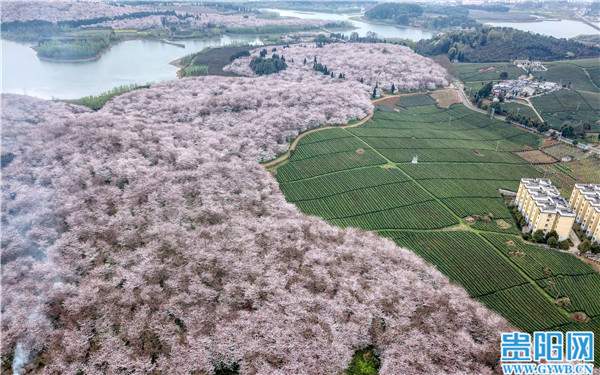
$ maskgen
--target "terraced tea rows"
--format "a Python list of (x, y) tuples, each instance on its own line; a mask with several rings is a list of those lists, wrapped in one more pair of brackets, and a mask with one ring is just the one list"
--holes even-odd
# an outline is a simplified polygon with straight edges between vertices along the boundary
[[(428, 261), (434, 264), (451, 279), (463, 285), (471, 295), (476, 296), (486, 295), (495, 291), (505, 289), (519, 285), (526, 284), (527, 280), (484, 240), (476, 234), (471, 232), (455, 231), (439, 232), (424, 233), (412, 232), (386, 234), (400, 245), (411, 249)], [(465, 272), (468, 268), (469, 272)]]
[[(551, 128), (560, 129), (564, 122), (568, 122), (575, 126), (581, 122), (591, 124), (591, 131), (596, 132), (600, 130), (600, 126), (596, 122), (600, 115), (600, 69), (597, 58), (586, 59), (544, 62), (547, 71), (536, 71), (531, 73), (540, 80), (555, 82), (566, 87), (558, 91), (544, 95), (532, 97), (531, 101), (538, 112)], [(523, 70), (508, 62), (502, 63), (465, 63), (453, 64), (452, 68), (456, 77), (463, 81), (467, 89), (474, 93), (490, 81), (497, 82), (501, 80), (500, 72), (507, 72), (507, 79), (515, 79), (524, 74)], [(519, 106), (521, 110), (520, 114), (537, 119), (533, 112), (525, 106)], [(508, 112), (515, 109), (519, 105), (512, 103), (506, 103), (502, 105)]]
[(490, 198), (463, 197), (459, 198), (447, 198), (442, 200), (443, 203), (457, 215), (461, 217), (467, 217), (471, 215), (488, 215), (492, 218), (510, 218), (511, 216), (506, 207), (506, 205), (501, 198)]
[(548, 299), (535, 287), (529, 283), (516, 287), (498, 291), (479, 298), (488, 307), (498, 312), (505, 317), (516, 326), (527, 331), (547, 330), (553, 327), (570, 323), (569, 316), (565, 315), (557, 305), (553, 301)]
[[(391, 184), (385, 184), (342, 193), (335, 195), (318, 199), (301, 201), (297, 203), (298, 207), (304, 212), (309, 214), (318, 215), (328, 219), (344, 218), (374, 212), (413, 205), (432, 200), (430, 196), (414, 182), (409, 181)], [(383, 195), (389, 198), (384, 200), (380, 199)]]
[(539, 284), (551, 295), (556, 298), (568, 298), (563, 303), (568, 311), (574, 312), (581, 311), (585, 312), (587, 316), (600, 316), (600, 299), (598, 295), (598, 288), (600, 285), (600, 274), (596, 273), (571, 276), (559, 276), (540, 281)]
[(600, 116), (600, 93), (596, 92), (592, 92), (561, 89), (561, 90), (533, 98), (532, 103), (547, 123), (552, 127), (559, 130), (565, 121), (571, 122), (575, 124), (581, 121), (585, 122), (591, 125), (591, 130), (595, 131), (599, 131), (600, 127), (596, 122)]
[(378, 166), (349, 170), (286, 183), (280, 185), (288, 201), (295, 202), (327, 197), (346, 192), (359, 190), (364, 188), (401, 182), (410, 180), (410, 178), (397, 169), (383, 169)]
[(576, 258), (568, 254), (556, 251), (549, 251), (539, 246), (526, 243), (522, 239), (511, 236), (497, 234), (484, 234), (485, 238), (489, 240), (498, 249), (506, 255), (532, 279), (539, 280), (559, 275), (582, 275), (595, 272), (590, 266), (580, 261)]
[[(276, 170), (276, 176), (287, 199), (307, 214), (319, 216), (341, 227), (351, 226), (375, 231), (414, 251), (436, 266), (452, 280), (462, 285), (472, 295), (502, 314), (515, 325), (527, 330), (556, 328), (572, 324), (571, 313), (582, 310), (592, 320), (600, 316), (599, 304), (586, 302), (589, 296), (600, 295), (600, 283), (590, 267), (572, 256), (523, 242), (518, 235), (518, 229), (498, 189), (516, 191), (521, 177), (539, 177), (540, 173), (512, 151), (536, 148), (540, 140), (536, 136), (458, 105), (443, 109), (432, 105), (429, 97), (416, 95), (402, 98), (395, 110), (377, 111), (371, 120), (359, 127), (329, 129), (311, 133), (301, 139), (288, 161)], [(565, 301), (564, 296), (569, 296), (571, 305), (558, 304)]]
[(458, 220), (448, 212), (438, 202), (430, 201), (424, 203), (369, 213), (362, 215), (333, 220), (331, 222), (339, 226), (344, 227), (352, 226), (370, 230), (411, 229), (438, 229), (458, 224)]

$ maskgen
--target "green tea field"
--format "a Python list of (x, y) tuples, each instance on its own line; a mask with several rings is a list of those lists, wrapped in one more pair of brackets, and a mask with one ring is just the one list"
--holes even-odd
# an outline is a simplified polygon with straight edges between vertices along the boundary
[[(401, 98), (395, 109), (377, 110), (372, 119), (361, 126), (327, 129), (311, 133), (300, 139), (289, 159), (275, 170), (276, 177), (286, 198), (306, 214), (318, 216), (341, 227), (356, 227), (376, 232), (417, 253), (467, 290), (469, 294), (504, 316), (516, 326), (529, 331), (545, 329), (594, 329), (599, 336), (600, 305), (591, 295), (600, 295), (600, 277), (590, 266), (571, 255), (524, 242), (498, 189), (516, 191), (521, 177), (541, 177), (541, 172), (514, 152), (537, 149), (541, 140), (535, 135), (468, 109), (459, 103), (447, 108), (436, 107), (429, 96), (415, 95)], [(581, 318), (582, 322), (574, 321), (574, 312)]]
[(590, 130), (595, 132), (600, 131), (600, 125), (597, 120), (600, 119), (600, 93), (574, 90), (568, 89), (563, 89), (558, 91), (535, 97), (531, 99), (533, 105), (551, 128), (560, 129), (564, 123), (576, 125), (582, 122), (590, 125)]
[[(547, 70), (545, 71), (535, 71), (531, 73), (538, 79), (555, 82), (568, 86), (572, 89), (593, 92), (600, 92), (600, 68), (598, 59), (581, 59), (579, 60), (572, 60), (545, 62), (543, 63)], [(507, 74), (505, 79), (514, 79), (527, 73), (522, 69), (517, 67), (510, 62), (501, 62), (499, 63), (457, 63), (452, 66), (453, 74), (459, 79), (464, 82), (485, 82), (501, 80), (500, 75), (503, 71)]]
[[(537, 79), (559, 83), (564, 89), (548, 94), (534, 97), (530, 100), (543, 119), (553, 128), (559, 129), (566, 123), (576, 127), (584, 123), (588, 124), (592, 127), (584, 131), (596, 132), (600, 131), (600, 87), (600, 64), (598, 59), (581, 59), (579, 60), (572, 60), (545, 62), (546, 71), (536, 71), (532, 73)], [(467, 63), (453, 64), (452, 69), (454, 75), (459, 79), (464, 82), (465, 88), (474, 92), (478, 90), (486, 83), (492, 81), (500, 81), (502, 72), (506, 73), (506, 79), (514, 79), (527, 73), (509, 62), (500, 63)], [(530, 108), (513, 103), (502, 104), (508, 112), (519, 107), (525, 116), (536, 119), (535, 115)]]
[(582, 59), (576, 60), (554, 61), (543, 64), (549, 69), (544, 72), (535, 72), (535, 76), (541, 79), (565, 84), (576, 90), (595, 92), (600, 92), (600, 63), (599, 59)]

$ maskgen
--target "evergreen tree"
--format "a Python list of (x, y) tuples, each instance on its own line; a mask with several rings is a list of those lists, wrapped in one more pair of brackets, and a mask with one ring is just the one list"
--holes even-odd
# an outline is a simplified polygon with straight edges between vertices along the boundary
[(266, 75), (278, 72), (287, 68), (287, 65), (284, 58), (274, 53), (271, 58), (256, 57), (250, 61), (250, 67), (253, 71), (255, 73), (259, 75)]

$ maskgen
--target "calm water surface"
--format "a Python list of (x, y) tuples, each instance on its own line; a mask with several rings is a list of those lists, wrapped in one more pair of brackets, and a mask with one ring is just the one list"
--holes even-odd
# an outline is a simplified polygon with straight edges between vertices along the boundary
[(379, 37), (386, 38), (401, 38), (416, 41), (430, 38), (433, 34), (428, 31), (415, 28), (376, 24), (352, 19), (361, 16), (361, 14), (340, 14), (316, 12), (307, 12), (291, 10), (273, 9), (261, 9), (263, 10), (277, 13), (281, 16), (290, 17), (294, 17), (306, 19), (321, 19), (339, 21), (346, 21), (352, 24), (356, 29), (351, 31), (343, 32), (343, 34), (348, 35), (352, 32), (358, 32), (359, 36), (363, 36), (370, 31), (375, 32)]
[(556, 21), (523, 22), (486, 22), (486, 24), (503, 27), (510, 27), (521, 30), (552, 36), (558, 38), (571, 38), (583, 34), (598, 34), (600, 32), (589, 25), (579, 21), (571, 20), (560, 20)]
[[(199, 40), (183, 41), (185, 48), (149, 40), (133, 40), (120, 43), (114, 46), (95, 61), (79, 63), (62, 63), (42, 61), (38, 59), (34, 50), (28, 45), (2, 40), (1, 44), (2, 74), (2, 92), (24, 94), (48, 99), (52, 98), (71, 99), (103, 92), (120, 85), (133, 84), (142, 84), (172, 79), (176, 77), (177, 68), (169, 64), (173, 60), (208, 47), (245, 43), (258, 45), (262, 42), (254, 36), (224, 36), (219, 38)], [(354, 30), (363, 36), (370, 31), (383, 38), (404, 38), (416, 41), (429, 38), (434, 34), (428, 31), (414, 28), (383, 25), (353, 19), (361, 14), (340, 14), (274, 9), (264, 9), (277, 13), (282, 16), (309, 19), (323, 19), (349, 22), (357, 29), (345, 32), (347, 36)], [(582, 34), (594, 34), (599, 32), (593, 28), (581, 22), (569, 20), (516, 23), (504, 22), (488, 23), (495, 26), (505, 26), (553, 36), (567, 38)]]
[(173, 60), (208, 47), (229, 45), (239, 43), (261, 44), (260, 40), (253, 36), (242, 36), (236, 37), (225, 36), (213, 39), (183, 41), (185, 48), (150, 40), (134, 40), (122, 42), (112, 47), (96, 61), (77, 63), (48, 62), (39, 60), (34, 50), (28, 45), (2, 40), (2, 92), (24, 94), (47, 99), (54, 98), (71, 99), (103, 92), (117, 86), (129, 84), (142, 84), (172, 79), (176, 78), (177, 68), (169, 64)]

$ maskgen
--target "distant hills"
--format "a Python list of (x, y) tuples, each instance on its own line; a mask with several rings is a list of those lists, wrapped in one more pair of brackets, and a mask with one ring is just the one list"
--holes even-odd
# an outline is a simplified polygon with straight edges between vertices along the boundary
[(544, 61), (578, 58), (600, 57), (600, 47), (581, 43), (575, 40), (561, 39), (503, 27), (492, 27), (484, 26), (477, 29), (453, 31), (435, 36), (431, 39), (418, 41), (415, 48), (417, 52), (426, 55), (437, 55), (446, 54), (450, 60), (465, 62), (492, 62), (526, 58)]

